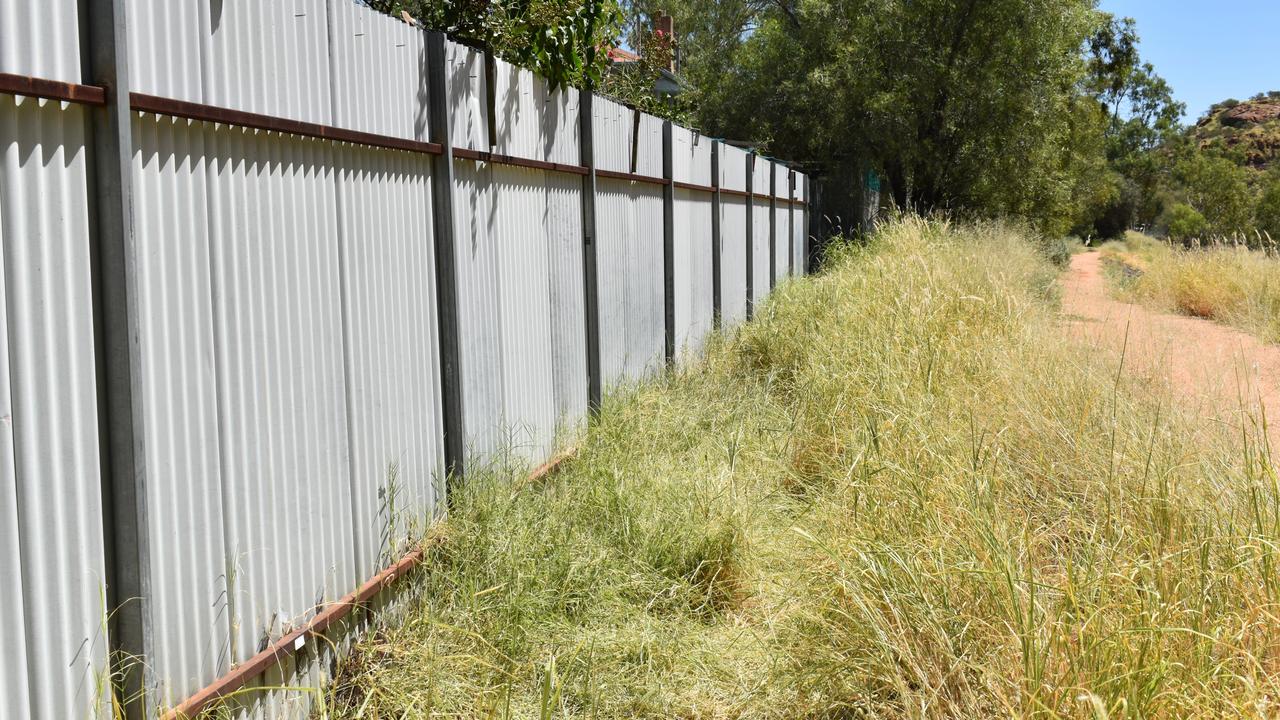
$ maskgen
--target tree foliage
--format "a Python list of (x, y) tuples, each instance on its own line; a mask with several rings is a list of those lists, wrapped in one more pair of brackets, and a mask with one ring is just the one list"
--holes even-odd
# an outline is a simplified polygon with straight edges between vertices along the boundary
[(1194, 208), (1184, 203), (1176, 203), (1169, 208), (1168, 233), (1171, 239), (1183, 242), (1201, 238), (1208, 233), (1209, 225), (1204, 216)]
[(1254, 222), (1257, 230), (1268, 234), (1271, 239), (1280, 242), (1280, 172), (1273, 172), (1262, 192), (1255, 209)]
[(1229, 159), (1197, 153), (1179, 163), (1175, 168), (1175, 176), (1189, 205), (1194, 208), (1204, 217), (1207, 232), (1216, 235), (1228, 236), (1244, 234), (1249, 228), (1252, 211), (1252, 198), (1248, 184), (1247, 171)]
[(724, 137), (761, 142), (776, 155), (879, 171), (898, 204), (919, 208), (1024, 216), (1060, 230), (1077, 211), (1077, 197), (1089, 194), (1102, 168), (1103, 116), (1096, 103), (1086, 101), (1079, 89), (1085, 70), (1081, 48), (1099, 22), (1090, 0), (734, 0), (718, 3), (680, 0), (672, 11), (684, 49), (685, 71), (695, 89), (700, 125)]
[[(368, 0), (384, 12), (406, 11), (425, 23), (540, 73), (553, 83), (592, 87), (640, 108), (808, 165), (807, 170), (843, 179), (837, 192), (825, 194), (826, 212), (856, 212), (857, 179), (867, 171), (879, 173), (885, 193), (900, 207), (972, 215), (1022, 217), (1047, 232), (1112, 237), (1133, 226), (1154, 226), (1175, 233), (1245, 234), (1255, 227), (1273, 232), (1280, 223), (1280, 180), (1266, 186), (1241, 166), (1239, 142), (1200, 143), (1179, 124), (1186, 107), (1174, 100), (1171, 87), (1141, 56), (1136, 23), (1097, 10), (1094, 0), (538, 0)], [(677, 54), (685, 90), (675, 99), (655, 95), (653, 83)], [(607, 53), (621, 38), (642, 57), (610, 71)], [(656, 32), (653, 22), (660, 12), (674, 16), (674, 36)], [(1214, 107), (1217, 113), (1240, 103), (1230, 99)]]
[(406, 12), (428, 27), (444, 31), (457, 38), (481, 45), (509, 61), (536, 71), (554, 86), (567, 85), (594, 87), (603, 79), (608, 67), (606, 48), (612, 45), (621, 28), (622, 16), (615, 0), (368, 0), (374, 8), (393, 14)]
[(1176, 139), (1181, 129), (1179, 120), (1186, 107), (1173, 99), (1172, 89), (1150, 64), (1142, 61), (1139, 50), (1140, 39), (1133, 19), (1104, 14), (1085, 47), (1086, 73), (1083, 88), (1102, 108), (1105, 115), (1105, 148), (1108, 170), (1104, 180), (1112, 191), (1087, 200), (1075, 229), (1078, 234), (1105, 237), (1119, 237), (1128, 227), (1151, 225), (1163, 209), (1162, 185), (1170, 167), (1164, 157), (1154, 151)]
[(686, 124), (691, 122), (691, 103), (688, 97), (659, 95), (655, 88), (665, 70), (671, 66), (678, 48), (676, 38), (662, 30), (647, 26), (632, 33), (634, 47), (638, 48), (639, 60), (613, 66), (598, 88), (602, 94), (651, 114)]

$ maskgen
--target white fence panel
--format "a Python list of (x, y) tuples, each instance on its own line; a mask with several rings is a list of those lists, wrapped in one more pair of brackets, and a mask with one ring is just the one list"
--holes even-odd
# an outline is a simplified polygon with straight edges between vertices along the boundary
[(550, 273), (552, 346), (557, 420), (562, 429), (568, 431), (579, 427), (585, 419), (588, 403), (588, 384), (584, 280), (583, 272), (582, 177), (555, 173), (546, 176), (547, 206), (545, 216), (546, 239)]
[[(752, 257), (753, 303), (758, 304), (766, 298), (770, 291), (771, 269), (770, 207), (768, 199), (752, 197), (752, 239), (753, 253)], [(755, 156), (753, 166), (753, 195), (769, 196), (772, 164), (761, 157)]]
[[(333, 124), (327, 11), (326, 0), (274, 0), (270, 2), (246, 2), (242, 0), (224, 0), (207, 3), (210, 14), (209, 40), (206, 46), (206, 102), (217, 106), (327, 125)], [(188, 52), (186, 48), (174, 47), (176, 53)]]
[(488, 131), (486, 107), (487, 84), (485, 74), (483, 53), (473, 48), (446, 40), (446, 83), (450, 116), (450, 138), (454, 147), (488, 151)]
[[(780, 281), (791, 273), (791, 238), (789, 204), (779, 199), (775, 204), (774, 218), (775, 226), (774, 255), (775, 253), (774, 274), (775, 282)], [(790, 171), (786, 166), (780, 163), (772, 163), (774, 182), (774, 198), (787, 198), (789, 189)]]
[(553, 446), (557, 420), (552, 363), (550, 255), (545, 232), (546, 193), (543, 172), (526, 168), (498, 167), (494, 169), (495, 207), (492, 229), (498, 249), (498, 286), (500, 302), (502, 381), (505, 429), (510, 451), (520, 459), (536, 463), (549, 456)]
[(78, 0), (0, 0), (0, 72), (38, 77), (43, 79), (77, 83), (82, 81), (80, 49), (81, 45)]
[(635, 152), (635, 173), (644, 176), (661, 178), (663, 174), (663, 129), (664, 121), (646, 113), (640, 113), (638, 128), (635, 138), (637, 145)]
[(660, 368), (664, 360), (665, 327), (663, 278), (662, 191), (660, 187), (621, 180), (600, 178), (597, 184), (598, 283), (599, 291), (601, 373), (605, 387), (624, 382), (638, 380)]
[[(90, 257), (90, 220), (87, 184), (85, 109), (56, 102), (0, 95), (0, 365), (0, 585), (0, 717), (110, 717), (107, 701), (105, 570)], [(38, 58), (28, 54), (25, 65), (5, 67), (75, 78), (66, 56)], [(46, 43), (44, 28), (31, 28), (18, 42)], [(7, 1), (0, 9), (12, 23), (16, 8)]]
[[(733, 327), (746, 320), (747, 243), (751, 240), (747, 236), (746, 214), (748, 199), (721, 193), (721, 281), (722, 323), (725, 328)], [(722, 143), (720, 147), (720, 184), (722, 188), (739, 191), (746, 190), (747, 164), (747, 154), (744, 150)]]
[[(537, 96), (543, 101), (539, 115), (542, 123), (542, 140), (545, 151), (543, 155), (534, 155), (551, 162), (575, 165), (583, 164), (581, 160), (579, 123), (580, 117), (580, 94), (577, 89), (564, 87), (553, 90), (547, 89), (544, 96)], [(545, 81), (535, 76), (535, 81), (544, 87), (548, 86)], [(578, 187), (582, 188), (579, 180)]]
[(443, 503), (444, 466), (435, 256), (431, 235), (432, 160), (426, 156), (345, 145), (335, 155), (339, 168), (338, 218), (342, 258), (342, 292), (345, 318), (352, 490), (358, 578), (368, 578), (403, 554), (408, 536), (418, 537)]
[[(455, 228), (459, 259), (465, 421), (470, 454), (478, 460), (539, 462), (551, 454), (561, 424), (578, 422), (585, 411), (586, 368), (581, 271), (581, 181), (576, 175), (566, 179), (543, 170), (466, 162), (456, 165)], [(576, 119), (566, 113), (577, 108), (577, 93), (551, 92), (544, 81), (525, 70), (495, 61), (495, 102), (500, 111), (495, 133), (495, 152), (518, 157), (576, 163)], [(466, 97), (472, 90), (451, 91), (451, 96)], [(487, 133), (487, 119), (473, 125)], [(473, 142), (488, 142), (484, 137), (470, 137)], [(473, 86), (472, 79), (453, 76)]]
[(138, 388), (142, 427), (135, 430), (141, 437), (147, 478), (148, 532), (155, 538), (199, 537), (194, 542), (155, 542), (151, 544), (150, 611), (153, 641), (149, 667), (158, 685), (153, 691), (160, 702), (178, 702), (227, 669), (233, 660), (229, 655), (230, 612), (227, 593), (227, 548), (224, 536), (223, 470), (221, 461), (212, 266), (207, 178), (215, 133), (204, 124), (147, 115), (132, 120), (135, 144), (133, 163), (136, 260), (134, 271), (138, 292), (139, 352), (144, 380)]
[(129, 37), (128, 57), (133, 91), (191, 102), (209, 103), (203, 79), (204, 69), (208, 62), (208, 47), (210, 43), (210, 24), (213, 19), (207, 0), (126, 0)]
[(596, 165), (599, 169), (617, 172), (630, 172), (634, 132), (634, 111), (616, 102), (597, 96), (592, 103), (593, 139)]
[(525, 158), (542, 159), (547, 155), (546, 142), (544, 136), (545, 128), (542, 122), (544, 107), (547, 101), (547, 90), (546, 83), (529, 71), (512, 65), (501, 60), (495, 60), (495, 103), (497, 119), (495, 152)]
[(453, 191), (455, 245), (457, 265), (459, 332), (464, 432), (467, 455), (481, 461), (506, 446), (503, 429), (506, 425), (503, 401), (498, 266), (499, 249), (490, 231), (496, 207), (492, 186), (493, 171), (489, 165), (457, 159), (454, 163), (455, 181)]
[[(676, 344), (679, 354), (688, 355), (698, 352), (713, 328), (714, 305), (712, 255), (712, 196), (704, 191), (677, 188), (675, 192), (674, 272)], [(711, 141), (688, 129), (676, 126), (672, 130), (673, 158), (673, 175), (675, 180), (706, 186), (711, 184)]]
[[(792, 203), (790, 211), (792, 222), (792, 250), (794, 257), (794, 268), (797, 275), (807, 274), (807, 261), (806, 250), (808, 231), (806, 220), (805, 206), (797, 203)], [(805, 199), (804, 187), (806, 179), (802, 173), (795, 173), (795, 185), (792, 191), (792, 197), (797, 200)]]
[(334, 123), (341, 128), (419, 141), (428, 141), (428, 83), (425, 34), (401, 21), (373, 12), (344, 0), (330, 3), (331, 49), (334, 83)]
[(335, 600), (356, 584), (344, 370), (338, 236), (333, 148), (324, 142), (228, 130), (218, 132), (210, 194), (217, 346), (221, 349), (218, 369), (228, 557), (232, 569), (233, 659), (239, 662), (254, 654), (264, 636), (274, 637), (309, 616), (318, 603)]

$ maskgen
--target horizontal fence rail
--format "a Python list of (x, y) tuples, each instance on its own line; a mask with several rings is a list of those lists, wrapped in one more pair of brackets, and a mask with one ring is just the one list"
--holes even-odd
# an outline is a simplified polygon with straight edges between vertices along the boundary
[(0, 570), (18, 581), (1, 590), (0, 717), (113, 717), (111, 693), (127, 700), (129, 717), (185, 717), (235, 694), (234, 716), (307, 716), (310, 697), (283, 688), (323, 684), (334, 655), (366, 620), (355, 609), (399, 602), (383, 590), (421, 561), (426, 527), (442, 513), (450, 484), (492, 469), (525, 466), (548, 472), (609, 390), (695, 358), (712, 333), (744, 322), (780, 279), (807, 269), (809, 178), (790, 167), (585, 91), (555, 88), (528, 71), (346, 0), (226, 1), (217, 6), (150, 0), (0, 0), (0, 89), (1, 413), (12, 420), (0, 435)]

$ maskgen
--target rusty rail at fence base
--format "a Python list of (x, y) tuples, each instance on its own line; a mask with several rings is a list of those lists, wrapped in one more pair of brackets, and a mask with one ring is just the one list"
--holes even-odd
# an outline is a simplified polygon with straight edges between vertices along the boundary
[[(262, 651), (237, 666), (174, 708), (162, 714), (163, 720), (191, 720), (223, 699), (244, 688), (249, 682), (302, 649), (311, 639), (322, 637), (327, 629), (366, 603), (420, 564), (426, 555), (421, 547), (409, 552), (393, 565), (383, 570), (351, 593), (324, 609), (305, 625), (285, 635)], [(576, 456), (577, 450), (571, 449), (557, 455), (528, 474), (521, 484), (525, 485), (542, 479), (555, 472), (566, 462)]]

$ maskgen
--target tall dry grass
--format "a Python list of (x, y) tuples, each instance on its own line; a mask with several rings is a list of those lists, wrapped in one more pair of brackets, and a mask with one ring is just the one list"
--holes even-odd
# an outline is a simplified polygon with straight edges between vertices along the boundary
[(1280, 686), (1279, 493), (1276, 472), (1259, 440), (1227, 435), (1061, 337), (1054, 306), (1056, 272), (1018, 231), (998, 225), (960, 227), (906, 218), (882, 229), (869, 247), (839, 248), (821, 277), (781, 286), (750, 326), (712, 345), (705, 363), (613, 397), (571, 464), (537, 484), (513, 484), (501, 476), (473, 480), (460, 494), (420, 576), (404, 623), (369, 635), (343, 667), (322, 714), (334, 717), (668, 717), (713, 718), (1251, 717), (1274, 714)]
[(1223, 322), (1255, 334), (1270, 342), (1280, 342), (1280, 255), (1230, 242), (1212, 243), (1190, 248), (1176, 247), (1136, 233), (1129, 233), (1122, 245), (1108, 251), (1113, 258), (1134, 264), (1141, 272), (1121, 279), (1120, 288), (1127, 298), (1155, 308)]

